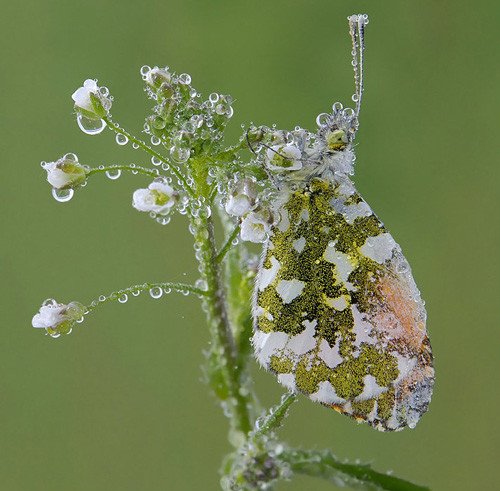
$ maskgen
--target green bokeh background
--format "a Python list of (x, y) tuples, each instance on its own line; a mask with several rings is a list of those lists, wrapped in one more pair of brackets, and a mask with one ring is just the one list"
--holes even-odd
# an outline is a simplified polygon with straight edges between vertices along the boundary
[[(71, 93), (88, 77), (96, 77), (115, 95), (114, 118), (138, 134), (148, 107), (138, 72), (140, 65), (166, 64), (191, 74), (195, 86), (206, 94), (215, 91), (232, 94), (237, 103), (229, 137), (236, 139), (241, 122), (315, 128), (314, 118), (337, 100), (348, 102), (353, 89), (346, 15), (357, 12), (368, 12), (365, 104), (358, 139), (357, 186), (403, 247), (428, 306), (428, 325), (435, 354), (437, 380), (431, 409), (414, 430), (384, 435), (303, 399), (294, 407), (282, 436), (295, 445), (331, 448), (339, 457), (373, 462), (376, 467), (430, 486), (435, 490), (495, 490), (498, 449), (498, 303), (499, 184), (498, 145), (498, 58), (495, 54), (498, 2), (369, 0), (271, 1), (207, 0), (203, 1), (1, 0), (2, 61), (0, 106), (2, 175), (1, 254), (2, 340), (0, 346), (0, 490), (217, 490), (217, 468), (228, 449), (225, 420), (201, 380), (201, 352), (209, 339), (196, 298), (171, 296), (155, 301), (144, 296), (122, 305), (107, 305), (64, 339), (52, 340), (30, 327), (31, 318), (45, 297), (86, 302), (102, 293), (148, 280), (195, 280), (196, 266), (183, 216), (163, 228), (130, 207), (132, 191), (148, 182), (138, 176), (124, 176), (116, 182), (96, 177), (66, 205), (54, 202), (39, 163), (73, 150), (87, 164), (147, 161), (138, 151), (117, 146), (110, 132), (92, 138), (79, 131), (72, 115)], [(255, 388), (266, 403), (276, 402), (282, 391), (271, 376), (256, 369)], [(279, 486), (279, 490), (330, 490), (334, 486), (305, 477)]]

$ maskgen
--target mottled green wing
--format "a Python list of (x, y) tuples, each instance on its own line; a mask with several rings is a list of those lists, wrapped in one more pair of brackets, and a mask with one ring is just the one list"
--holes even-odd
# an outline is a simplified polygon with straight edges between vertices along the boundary
[(394, 240), (348, 180), (338, 184), (316, 177), (301, 189), (285, 192), (276, 205), (280, 218), (266, 245), (261, 267), (257, 276), (253, 308), (255, 331), (252, 341), (257, 359), (262, 366), (276, 374), (279, 382), (289, 389), (299, 391), (314, 400), (382, 430), (399, 430), (406, 426), (413, 427), (427, 408), (431, 397), (434, 374), (431, 351), (425, 328), (426, 313), (408, 264)]

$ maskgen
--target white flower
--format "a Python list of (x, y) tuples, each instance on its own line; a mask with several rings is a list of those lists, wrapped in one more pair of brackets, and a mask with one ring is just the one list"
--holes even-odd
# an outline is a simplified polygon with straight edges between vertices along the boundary
[(260, 212), (249, 212), (243, 219), (241, 223), (241, 229), (240, 234), (242, 240), (257, 243), (261, 243), (265, 241), (270, 231), (270, 217)]
[(248, 196), (242, 195), (230, 195), (225, 205), (225, 211), (229, 214), (235, 216), (241, 216), (250, 211), (252, 205), (250, 200)]
[(300, 150), (296, 146), (289, 144), (285, 145), (275, 145), (268, 149), (266, 153), (266, 164), (268, 168), (273, 171), (285, 171), (298, 170), (302, 168), (302, 164), (301, 159), (302, 155)]
[(66, 189), (74, 187), (83, 183), (86, 179), (86, 172), (84, 167), (79, 163), (76, 155), (69, 153), (54, 162), (43, 162), (42, 166), (47, 173), (47, 181), (56, 189)]
[(167, 214), (175, 203), (177, 195), (177, 192), (165, 182), (161, 179), (155, 179), (148, 187), (147, 189), (138, 189), (133, 194), (133, 207), (140, 211), (147, 212), (153, 212), (157, 214), (163, 215)]
[(225, 211), (229, 214), (235, 216), (242, 216), (249, 212), (256, 204), (257, 192), (255, 181), (246, 177), (236, 182), (233, 187), (225, 204)]
[(83, 86), (79, 88), (72, 94), (72, 98), (75, 103), (75, 108), (88, 117), (98, 117), (100, 118), (108, 113), (112, 104), (112, 99), (108, 95), (108, 90), (104, 87), (100, 88), (97, 84), (96, 80), (88, 79), (84, 81)]
[(59, 328), (67, 332), (70, 330), (71, 324), (83, 316), (85, 309), (83, 305), (78, 302), (72, 302), (66, 305), (57, 302), (53, 299), (48, 299), (43, 303), (38, 312), (32, 319), (32, 326), (35, 328), (43, 328), (54, 332)]

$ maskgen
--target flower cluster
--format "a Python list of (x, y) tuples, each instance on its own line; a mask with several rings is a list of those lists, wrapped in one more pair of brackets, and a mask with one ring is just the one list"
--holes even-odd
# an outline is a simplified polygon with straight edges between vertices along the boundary
[(264, 242), (270, 232), (270, 228), (273, 222), (273, 218), (269, 208), (259, 199), (256, 179), (248, 177), (242, 178), (237, 176), (229, 183), (229, 192), (226, 198), (224, 209), (230, 215), (237, 217), (241, 220), (241, 231), (240, 233), (242, 240), (258, 243)]
[(82, 318), (85, 312), (85, 308), (81, 303), (74, 301), (67, 304), (58, 303), (55, 299), (48, 299), (42, 303), (38, 313), (32, 318), (32, 327), (45, 329), (48, 334), (53, 337), (58, 337), (62, 334), (69, 334), (75, 322)]
[(169, 150), (171, 159), (177, 163), (184, 163), (192, 156), (201, 152), (214, 151), (220, 146), (223, 135), (223, 131), (228, 121), (233, 116), (232, 100), (231, 96), (212, 93), (207, 100), (201, 101), (200, 96), (191, 85), (191, 76), (185, 73), (177, 74), (167, 67), (163, 68), (145, 66), (141, 68), (141, 73), (146, 84), (146, 91), (151, 99), (156, 102), (153, 112), (146, 120), (145, 131), (150, 135), (154, 143), (163, 143)]

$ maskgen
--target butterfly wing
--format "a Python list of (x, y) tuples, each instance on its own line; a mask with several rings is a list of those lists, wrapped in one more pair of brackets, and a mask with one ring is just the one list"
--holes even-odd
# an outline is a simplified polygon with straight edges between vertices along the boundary
[(340, 184), (316, 177), (301, 189), (285, 192), (276, 211), (281, 216), (266, 245), (261, 266), (256, 281), (253, 310), (255, 331), (252, 341), (257, 359), (262, 366), (276, 374), (279, 382), (291, 390), (299, 391), (314, 400), (382, 430), (399, 430), (406, 426), (413, 427), (427, 409), (431, 396), (434, 377), (430, 344), (426, 332), (426, 312), (407, 262), (393, 238), (348, 181)]

